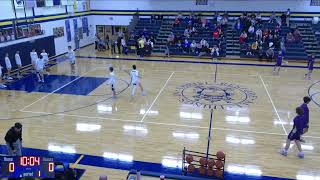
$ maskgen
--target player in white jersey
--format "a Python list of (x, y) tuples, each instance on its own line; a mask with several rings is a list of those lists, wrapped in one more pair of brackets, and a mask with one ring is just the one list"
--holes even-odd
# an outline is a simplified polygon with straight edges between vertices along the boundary
[(49, 58), (48, 55), (49, 57), (48, 53), (46, 53), (45, 49), (43, 49), (41, 54), (39, 55), (42, 55), (43, 58), (45, 63), (44, 68), (45, 71), (47, 71), (47, 67), (49, 60)]
[(75, 53), (72, 49), (71, 46), (68, 46), (68, 52), (67, 57), (69, 60), (69, 62), (71, 67), (71, 71), (74, 75), (75, 71), (75, 62), (76, 58), (75, 57)]
[(6, 88), (6, 87), (2, 82), (2, 71), (3, 67), (0, 65), (0, 88)]
[(109, 67), (109, 71), (110, 71), (107, 84), (111, 86), (111, 89), (113, 94), (113, 98), (116, 98), (115, 83), (116, 85), (116, 77), (114, 72), (114, 68), (113, 67)]
[(15, 56), (15, 61), (17, 65), (18, 70), (18, 74), (17, 77), (20, 78), (21, 78), (21, 71), (22, 65), (21, 58), (19, 52), (20, 51), (16, 51)]
[(138, 84), (141, 90), (142, 95), (144, 96), (144, 91), (140, 81), (139, 72), (136, 68), (136, 65), (134, 65), (133, 64), (132, 69), (130, 73), (131, 79), (132, 89), (131, 94), (132, 98), (135, 94), (136, 87)]
[(34, 48), (33, 48), (31, 53), (30, 51), (30, 55), (32, 67), (33, 69), (32, 68), (33, 72), (35, 70), (36, 62), (38, 59), (38, 55)]
[(9, 54), (7, 52), (5, 55), (5, 63), (7, 71), (7, 74), (6, 79), (11, 80), (14, 78), (10, 77), (12, 67), (11, 62), (9, 58)]
[(36, 66), (35, 67), (38, 80), (38, 82), (44, 82), (44, 77), (43, 73), (44, 71), (45, 61), (42, 55), (41, 54), (39, 58), (36, 62)]

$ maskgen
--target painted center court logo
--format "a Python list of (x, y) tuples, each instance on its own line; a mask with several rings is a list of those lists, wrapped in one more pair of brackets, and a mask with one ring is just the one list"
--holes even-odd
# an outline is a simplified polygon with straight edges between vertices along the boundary
[(195, 106), (210, 109), (217, 109), (219, 108), (224, 109), (225, 106), (236, 106), (240, 107), (249, 105), (251, 103), (257, 98), (256, 94), (252, 91), (244, 87), (237, 85), (229, 83), (224, 83), (210, 84), (206, 82), (202, 83), (203, 82), (196, 82), (194, 83), (188, 83), (180, 86), (176, 88), (175, 95), (179, 97), (179, 100), (183, 103), (187, 104), (191, 104)]

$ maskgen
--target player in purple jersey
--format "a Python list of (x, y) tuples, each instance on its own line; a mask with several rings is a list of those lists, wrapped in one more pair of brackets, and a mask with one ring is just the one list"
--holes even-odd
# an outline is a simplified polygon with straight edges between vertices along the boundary
[(314, 67), (315, 59), (315, 54), (313, 53), (310, 57), (309, 55), (307, 67), (308, 68), (308, 72), (309, 73), (305, 74), (305, 79), (309, 79), (309, 80), (311, 79), (311, 75)]
[(303, 133), (303, 130), (305, 125), (304, 118), (303, 114), (304, 114), (303, 110), (301, 107), (297, 107), (296, 110), (297, 115), (294, 119), (294, 124), (292, 129), (287, 138), (285, 148), (284, 148), (280, 150), (280, 154), (284, 156), (287, 156), (289, 147), (290, 147), (291, 141), (295, 141), (297, 147), (299, 151), (298, 155), (296, 155), (300, 158), (304, 158), (304, 154), (301, 147), (300, 138)]
[(278, 54), (276, 61), (276, 63), (273, 70), (273, 75), (279, 75), (279, 74), (281, 67), (283, 59), (283, 56), (281, 51), (279, 51)]
[[(303, 110), (304, 112), (303, 117), (304, 115), (304, 125), (303, 134), (307, 133), (309, 128), (309, 110), (308, 105), (311, 100), (311, 98), (307, 96), (306, 95), (303, 99), (304, 103), (300, 106)], [(304, 142), (306, 142), (302, 139), (299, 141)]]

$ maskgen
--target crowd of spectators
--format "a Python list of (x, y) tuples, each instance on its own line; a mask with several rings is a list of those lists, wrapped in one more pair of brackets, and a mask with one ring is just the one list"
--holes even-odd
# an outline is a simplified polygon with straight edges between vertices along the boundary
[(260, 60), (264, 58), (271, 60), (276, 56), (280, 50), (284, 55), (286, 51), (285, 43), (296, 43), (301, 41), (301, 35), (298, 29), (299, 28), (291, 29), (290, 32), (284, 37), (281, 36), (281, 31), (283, 30), (283, 26), (289, 26), (290, 18), (290, 8), (279, 17), (278, 18), (274, 12), (267, 21), (268, 26), (265, 27), (260, 13), (252, 14), (243, 13), (235, 22), (234, 27), (239, 37), (240, 49), (242, 55), (249, 56), (259, 57)]
[[(131, 47), (135, 47), (131, 49), (136, 49), (137, 56), (139, 57), (143, 57), (147, 55), (151, 55), (152, 51), (153, 50), (156, 36), (151, 30), (151, 33), (148, 29), (144, 28), (142, 31), (138, 32), (135, 31), (131, 32), (129, 40), (130, 42)], [(163, 18), (163, 16), (159, 16), (156, 18)]]
[[(179, 53), (192, 54), (196, 55), (201, 56), (208, 54), (216, 57), (220, 55), (221, 43), (225, 38), (223, 31), (227, 29), (228, 18), (226, 13), (222, 17), (220, 14), (216, 13), (213, 18), (213, 20), (210, 20), (200, 14), (196, 16), (192, 14), (184, 18), (181, 13), (176, 17), (173, 23), (174, 29), (179, 27), (185, 28), (183, 34), (171, 32), (167, 39), (167, 49), (175, 49)], [(201, 37), (201, 40), (197, 42), (195, 39), (200, 39), (196, 37)], [(207, 41), (214, 42), (209, 44), (210, 43)]]
[(137, 55), (141, 57), (152, 54), (151, 53), (154, 45), (155, 40), (155, 36), (153, 32), (149, 32), (145, 27), (144, 30), (140, 32), (134, 32), (136, 31), (131, 32), (130, 36), (126, 36), (126, 34), (121, 31), (120, 31), (112, 38), (111, 39), (107, 33), (105, 37), (100, 36), (102, 35), (97, 34), (95, 38), (95, 49), (99, 51), (103, 51), (110, 50), (112, 55), (113, 54), (123, 54), (127, 55), (128, 54), (130, 50), (136, 50)]

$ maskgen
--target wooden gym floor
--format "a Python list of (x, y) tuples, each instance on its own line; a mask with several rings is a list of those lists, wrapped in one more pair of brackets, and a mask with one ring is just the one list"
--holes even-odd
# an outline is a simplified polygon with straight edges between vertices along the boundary
[[(76, 74), (72, 75), (67, 61), (62, 62), (51, 68), (49, 81), (42, 85), (37, 85), (36, 79), (17, 81), (12, 89), (17, 90), (0, 90), (0, 127), (0, 136), (4, 137), (6, 132), (17, 120), (23, 124), (23, 146), (31, 148), (99, 156), (111, 156), (115, 155), (129, 160), (158, 163), (168, 166), (180, 166), (182, 150), (185, 146), (188, 150), (206, 152), (210, 112), (208, 106), (203, 107), (204, 103), (219, 104), (213, 112), (212, 138), (210, 152), (214, 153), (218, 150), (224, 150), (227, 155), (226, 171), (251, 175), (306, 179), (313, 179), (320, 178), (320, 136), (319, 107), (315, 102), (310, 102), (310, 129), (304, 138), (307, 142), (302, 145), (305, 152), (305, 159), (298, 159), (295, 155), (297, 150), (293, 146), (288, 157), (283, 157), (277, 153), (285, 142), (286, 136), (292, 128), (291, 122), (295, 115), (295, 108), (302, 103), (302, 97), (308, 95), (308, 89), (312, 93), (320, 92), (320, 87), (316, 82), (320, 77), (319, 69), (314, 69), (313, 80), (304, 80), (305, 68), (283, 67), (279, 76), (272, 76), (272, 67), (251, 65), (258, 62), (222, 60), (222, 62), (250, 63), (250, 65), (217, 65), (217, 72), (215, 64), (202, 64), (196, 63), (197, 59), (182, 59), (191, 63), (172, 62), (136, 61), (110, 60), (102, 57), (111, 57), (107, 52), (95, 52), (92, 46), (79, 50), (78, 55), (83, 57), (77, 59)], [(221, 100), (208, 100), (195, 97), (197, 93), (196, 83), (206, 86), (214, 83), (215, 73), (217, 88), (229, 85), (232, 105), (220, 106)], [(78, 167), (87, 169), (83, 179), (97, 179), (100, 174), (108, 174), (110, 179), (125, 179), (128, 172), (123, 170), (83, 165), (79, 163)], [(134, 98), (130, 99), (130, 78), (127, 72), (135, 63), (142, 77), (142, 83), (146, 91), (146, 96), (141, 96), (139, 87)], [(117, 99), (110, 99), (111, 91), (104, 80), (108, 73), (107, 68), (112, 65), (118, 78), (116, 89), (119, 94)], [(208, 92), (211, 97), (221, 97), (221, 92)], [(30, 80), (35, 88), (27, 92), (22, 89), (30, 85)], [(305, 64), (289, 63), (289, 65), (305, 66)], [(316, 94), (313, 98), (316, 103), (319, 99)], [(161, 58), (144, 58), (149, 59), (165, 60)], [(203, 58), (202, 62), (212, 62)], [(95, 57), (101, 58), (86, 58), (86, 56)], [(246, 101), (253, 102), (245, 105)]]

